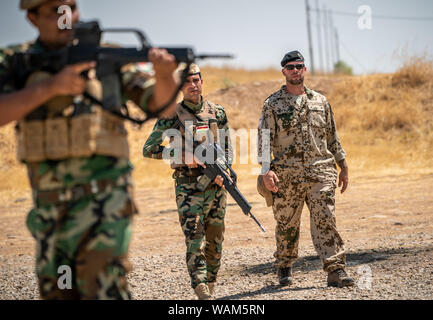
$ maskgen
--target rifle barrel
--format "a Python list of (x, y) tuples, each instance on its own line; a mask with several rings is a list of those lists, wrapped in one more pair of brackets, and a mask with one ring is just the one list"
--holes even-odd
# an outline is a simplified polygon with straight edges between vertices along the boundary
[(266, 230), (255, 217), (250, 211), (249, 213), (250, 217), (254, 220), (264, 233), (265, 231), (266, 233)]
[(223, 59), (233, 59), (234, 57), (234, 55), (228, 54), (200, 54), (195, 57), (198, 59), (214, 59), (214, 58), (218, 59), (222, 58)]

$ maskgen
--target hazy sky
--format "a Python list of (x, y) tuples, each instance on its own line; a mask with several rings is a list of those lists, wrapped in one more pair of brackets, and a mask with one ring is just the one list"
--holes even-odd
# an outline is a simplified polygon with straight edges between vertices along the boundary
[[(137, 27), (145, 32), (152, 44), (162, 46), (193, 46), (197, 52), (229, 52), (235, 54), (236, 59), (223, 62), (232, 66), (250, 68), (279, 67), (279, 62), (286, 51), (297, 49), (303, 53), (309, 67), (311, 62), (308, 46), (305, 0), (182, 0), (78, 0), (82, 20), (98, 19), (104, 27)], [(309, 0), (310, 6), (315, 10), (317, 2), (322, 10), (324, 6), (334, 11), (333, 23), (338, 31), (340, 42), (339, 50), (341, 59), (353, 67), (355, 73), (393, 72), (401, 63), (397, 53), (405, 52), (410, 55), (427, 54), (431, 59), (433, 52), (433, 0), (361, 0)], [(18, 0), (0, 0), (0, 47), (36, 38), (36, 32), (25, 19), (25, 13), (18, 10)], [(358, 26), (358, 7), (367, 4), (372, 10), (372, 28), (361, 30)], [(320, 67), (316, 12), (311, 12), (312, 36), (314, 43), (315, 68)], [(133, 45), (133, 37), (121, 38), (112, 34), (108, 39)], [(383, 16), (431, 18), (426, 20), (378, 19)], [(221, 64), (213, 60), (209, 64)], [(344, 15), (340, 13), (351, 13), (355, 15)], [(322, 52), (325, 45), (322, 39)]]

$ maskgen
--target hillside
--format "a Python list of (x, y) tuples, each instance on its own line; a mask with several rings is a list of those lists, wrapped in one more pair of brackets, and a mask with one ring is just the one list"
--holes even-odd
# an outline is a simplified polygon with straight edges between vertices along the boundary
[[(307, 77), (307, 86), (326, 95), (332, 106), (343, 146), (346, 150), (351, 171), (356, 175), (373, 174), (378, 171), (392, 172), (429, 170), (433, 168), (433, 62), (419, 59), (405, 65), (394, 74), (382, 74), (363, 76), (329, 76)], [(252, 71), (223, 68), (202, 67), (206, 97), (212, 101), (223, 105), (227, 112), (231, 129), (256, 129), (263, 101), (283, 84), (283, 79), (279, 71), (275, 70)], [(0, 190), (2, 194), (0, 200), (11, 197), (19, 198), (28, 193), (28, 184), (24, 167), (17, 163), (15, 152), (14, 123), (0, 128)], [(154, 124), (152, 120), (139, 130), (128, 124), (132, 161), (136, 169), (133, 173), (137, 187), (166, 187), (171, 185), (170, 177), (171, 171), (165, 163), (142, 158), (141, 154), (142, 146)], [(257, 165), (240, 165), (234, 164), (235, 169), (250, 174)], [(254, 180), (253, 174), (245, 178), (249, 182)]]

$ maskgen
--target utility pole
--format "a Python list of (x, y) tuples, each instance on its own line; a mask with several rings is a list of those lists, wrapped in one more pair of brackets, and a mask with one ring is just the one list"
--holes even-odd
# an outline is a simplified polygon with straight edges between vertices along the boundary
[(323, 5), (323, 11), (322, 9), (323, 14), (323, 18), (324, 26), (323, 25), (324, 34), (325, 52), (325, 56), (326, 66), (325, 71), (328, 72), (330, 71), (329, 64), (329, 46), (327, 36), (328, 25), (327, 16), (326, 11), (327, 13), (326, 7), (327, 6)]
[(334, 67), (335, 58), (334, 51), (335, 50), (334, 43), (333, 38), (334, 40), (333, 30), (332, 11), (328, 9), (327, 13), (328, 27), (327, 32), (330, 49), (331, 72), (332, 73), (333, 73)]
[(337, 64), (340, 60), (340, 54), (339, 39), (338, 32), (337, 28), (334, 28), (335, 34), (336, 51)]
[(317, 26), (318, 44), (320, 64), (322, 66), (318, 69), (321, 69), (322, 72), (326, 72), (325, 67), (323, 59), (322, 45), (321, 30), (321, 19), (320, 10), (318, 2), (318, 0), (316, 0), (316, 10)]
[(307, 21), (307, 28), (309, 47), (309, 51), (311, 62), (311, 72), (313, 76), (315, 75), (314, 60), (313, 52), (311, 35), (310, 16), (310, 9), (309, 5), (308, 0), (305, 0), (306, 7)]

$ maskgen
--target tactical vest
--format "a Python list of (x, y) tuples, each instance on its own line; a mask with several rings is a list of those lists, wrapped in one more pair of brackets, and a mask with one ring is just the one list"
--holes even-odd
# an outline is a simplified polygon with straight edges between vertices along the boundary
[[(59, 96), (52, 99), (17, 123), (16, 131), (18, 159), (23, 162), (39, 162), (47, 160), (62, 160), (75, 157), (88, 157), (95, 155), (113, 156), (119, 158), (129, 158), (129, 148), (127, 138), (127, 132), (125, 128), (123, 119), (105, 110), (101, 106), (92, 104), (88, 101), (73, 105), (73, 96)], [(87, 81), (86, 91), (100, 101), (103, 95), (102, 85), (97, 79)], [(52, 75), (45, 72), (36, 72), (27, 79), (25, 86), (44, 80)]]
[[(179, 128), (182, 135), (183, 145), (185, 147), (185, 130), (191, 132), (194, 136), (194, 138), (198, 138), (200, 143), (207, 141), (205, 140), (213, 139), (213, 141), (218, 142), (218, 128), (217, 124), (215, 106), (207, 101), (205, 99), (203, 108), (197, 113), (191, 112), (182, 102), (176, 105), (176, 113), (180, 122), (182, 123), (184, 128)], [(187, 166), (185, 163), (177, 163), (171, 162), (171, 168), (174, 169)], [(185, 148), (183, 149), (184, 158), (185, 160)], [(173, 138), (169, 139), (172, 143)], [(191, 152), (195, 151), (194, 147)]]

